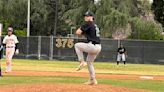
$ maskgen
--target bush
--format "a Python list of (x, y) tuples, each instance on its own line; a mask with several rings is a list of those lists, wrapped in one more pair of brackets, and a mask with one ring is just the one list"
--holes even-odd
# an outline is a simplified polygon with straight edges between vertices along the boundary
[(128, 23), (128, 15), (125, 14), (118, 11), (119, 10), (111, 9), (111, 12), (108, 14), (104, 15), (100, 15), (98, 14), (96, 19), (97, 19), (96, 23), (98, 23), (102, 29), (100, 30), (102, 30), (101, 33), (103, 37), (111, 37), (113, 32), (115, 32), (118, 28), (122, 28), (126, 27), (126, 26)]
[(144, 21), (139, 18), (133, 18), (131, 21), (132, 29), (132, 33), (130, 38), (135, 39), (151, 40), (159, 40), (163, 39), (163, 38), (162, 34), (161, 34), (163, 30), (161, 25), (158, 24), (152, 21)]
[(17, 36), (22, 36), (20, 37), (24, 36), (22, 37), (26, 36), (27, 33), (25, 29), (21, 30), (14, 30), (14, 34)]

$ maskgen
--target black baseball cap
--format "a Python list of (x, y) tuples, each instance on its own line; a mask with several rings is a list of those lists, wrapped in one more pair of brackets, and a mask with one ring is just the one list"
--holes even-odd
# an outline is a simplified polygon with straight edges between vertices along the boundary
[(86, 16), (93, 16), (94, 18), (94, 13), (90, 11), (88, 11), (83, 15)]

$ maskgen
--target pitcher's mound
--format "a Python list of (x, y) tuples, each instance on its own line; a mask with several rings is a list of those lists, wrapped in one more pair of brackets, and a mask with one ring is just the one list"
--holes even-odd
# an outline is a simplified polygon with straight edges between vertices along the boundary
[(36, 83), (34, 84), (19, 84), (9, 85), (5, 85), (0, 87), (0, 92), (149, 92), (151, 91), (141, 89), (137, 89), (122, 87), (115, 86), (105, 85), (97, 85), (91, 86), (91, 85), (75, 84), (63, 84), (59, 83), (61, 84), (47, 83)]

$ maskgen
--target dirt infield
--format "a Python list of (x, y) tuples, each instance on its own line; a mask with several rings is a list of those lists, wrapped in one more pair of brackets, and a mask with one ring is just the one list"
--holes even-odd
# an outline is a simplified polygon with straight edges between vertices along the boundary
[(98, 85), (94, 86), (78, 84), (60, 84), (44, 83), (41, 83), (37, 84), (19, 84), (15, 85), (1, 86), (0, 88), (0, 92), (151, 92), (147, 90), (137, 89), (128, 88), (115, 86), (105, 85)]
[[(81, 73), (77, 72), (47, 72), (31, 71), (14, 71), (10, 73), (3, 73), (4, 75), (8, 75), (23, 76), (63, 76), (78, 77), (88, 77), (88, 73), (80, 72)], [(99, 78), (107, 78), (122, 79), (126, 79), (141, 80), (147, 79), (156, 80), (164, 80), (164, 76), (149, 76), (151, 75), (143, 77), (143, 74), (142, 76), (140, 75), (133, 75), (117, 74), (96, 74), (96, 77)], [(150, 77), (152, 78), (149, 78)]]
[[(39, 83), (31, 84), (29, 83), (27, 84), (3, 85), (0, 86), (0, 92), (152, 92), (148, 90), (138, 89), (129, 88), (117, 86), (108, 85), (104, 85), (100, 84), (92, 86), (88, 85), (78, 84), (73, 84), (49, 83)], [(62, 76), (79, 77), (88, 77), (88, 73), (80, 72), (49, 72), (31, 71), (14, 71), (10, 73), (3, 73), (3, 75), (22, 76)], [(125, 79), (140, 80), (144, 80), (140, 78), (140, 75), (130, 75), (112, 74), (96, 74), (97, 76), (97, 78), (106, 78), (121, 79)], [(164, 80), (164, 76), (150, 76), (153, 78), (150, 80)]]

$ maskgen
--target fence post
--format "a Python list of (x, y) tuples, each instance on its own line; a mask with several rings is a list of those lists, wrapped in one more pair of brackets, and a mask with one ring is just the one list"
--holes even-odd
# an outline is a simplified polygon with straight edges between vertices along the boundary
[(118, 38), (117, 43), (118, 48), (119, 48), (121, 43), (120, 38), (119, 40)]
[(53, 36), (50, 36), (50, 49), (49, 56), (50, 54), (49, 60), (53, 60), (53, 43), (54, 45), (53, 40)]
[(144, 47), (145, 44), (144, 43), (146, 42), (142, 41), (142, 59), (141, 60), (143, 61), (141, 61), (143, 65), (145, 63), (145, 59), (144, 61), (145, 55), (144, 57), (145, 51), (145, 45)]
[(38, 36), (38, 58), (40, 61), (41, 57), (41, 36)]
[(26, 58), (28, 58), (29, 50), (29, 37), (27, 37), (27, 41), (26, 54)]

